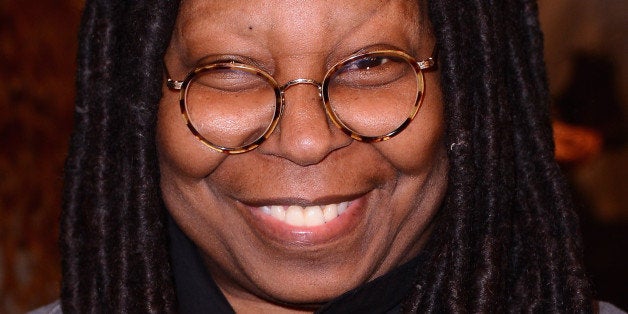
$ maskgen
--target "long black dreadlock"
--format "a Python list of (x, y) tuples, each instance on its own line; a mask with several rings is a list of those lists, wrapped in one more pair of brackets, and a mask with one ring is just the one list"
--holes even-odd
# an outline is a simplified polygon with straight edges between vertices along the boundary
[[(429, 260), (417, 272), (417, 285), (404, 306), (410, 312), (590, 312), (592, 304), (588, 285), (581, 261), (577, 221), (564, 183), (553, 158), (553, 149), (547, 102), (548, 94), (542, 54), (542, 36), (539, 29), (536, 3), (532, 0), (439, 0), (427, 2), (439, 53), (441, 83), (445, 100), (446, 134), (450, 164), (448, 193), (432, 236), (425, 249)], [(161, 313), (176, 312), (176, 303), (169, 261), (166, 225), (167, 213), (161, 200), (155, 137), (157, 107), (163, 82), (163, 58), (178, 11), (178, 1), (115, 1), (93, 0), (86, 3), (80, 36), (75, 127), (67, 162), (61, 240), (63, 259), (62, 305), (65, 312)]]

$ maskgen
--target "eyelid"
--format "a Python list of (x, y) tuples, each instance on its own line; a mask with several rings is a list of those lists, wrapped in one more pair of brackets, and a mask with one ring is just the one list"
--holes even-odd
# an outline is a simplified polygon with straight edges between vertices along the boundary
[(358, 55), (363, 54), (374, 51), (383, 50), (393, 50), (402, 51), (407, 53), (411, 55), (411, 51), (408, 50), (391, 44), (374, 44), (359, 49), (355, 51), (345, 58), (347, 58), (352, 57)]
[(239, 55), (215, 55), (213, 56), (208, 56), (203, 58), (196, 63), (196, 68), (201, 67), (212, 64), (221, 63), (235, 63), (242, 64), (255, 67), (260, 69), (272, 75), (272, 69), (270, 69), (262, 62), (258, 60), (251, 58)]
[(406, 49), (392, 44), (386, 43), (376, 43), (378, 44), (373, 44), (359, 48), (359, 49), (355, 50), (348, 54), (340, 54), (336, 57), (328, 61), (327, 65), (328, 69), (342, 61), (351, 58), (355, 56), (364, 54), (370, 52), (381, 50), (395, 50), (404, 52), (411, 56), (415, 55), (415, 49)]

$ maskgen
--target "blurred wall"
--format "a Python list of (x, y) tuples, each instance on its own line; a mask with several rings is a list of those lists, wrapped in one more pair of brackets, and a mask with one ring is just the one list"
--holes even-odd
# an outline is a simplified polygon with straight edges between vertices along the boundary
[[(628, 217), (628, 111), (628, 0), (539, 0), (540, 17), (545, 36), (545, 57), (548, 70), (550, 89), (555, 102), (553, 107), (556, 119), (573, 131), (571, 135), (556, 131), (557, 144), (562, 136), (586, 158), (561, 164), (571, 184), (580, 218), (583, 237), (585, 263), (598, 299), (609, 301), (628, 311)], [(585, 153), (587, 139), (592, 135), (597, 137), (603, 143), (598, 151)]]
[[(617, 104), (604, 104), (600, 95), (594, 95), (597, 91), (591, 90), (590, 95), (585, 92), (579, 92), (578, 97), (596, 97), (601, 99), (587, 99), (592, 105), (581, 113), (585, 115), (593, 115), (605, 110), (613, 115), (607, 117), (608, 123), (622, 124), (612, 129), (622, 134), (611, 134), (616, 138), (620, 138), (623, 143), (611, 150), (606, 150), (599, 155), (571, 170), (572, 179), (582, 186), (582, 191), (595, 207), (597, 219), (610, 221), (619, 220), (628, 221), (628, 165), (628, 146), (626, 145), (628, 117), (628, 0), (539, 0), (541, 24), (545, 34), (545, 57), (551, 92), (554, 98), (562, 96), (574, 81), (573, 75), (577, 73), (590, 73), (596, 70), (578, 68), (586, 65), (574, 63), (574, 56), (578, 54), (605, 59), (613, 67), (615, 83), (602, 92), (614, 92), (617, 96)], [(597, 78), (591, 77), (577, 78), (584, 89), (594, 89)], [(608, 109), (607, 105), (615, 105), (619, 108)], [(581, 83), (590, 81), (590, 85)]]
[(67, 148), (67, 139), (70, 133), (73, 102), (74, 79), (77, 30), (82, 1), (74, 0), (50, 0), (28, 1), (0, 0), (0, 124), (0, 313), (21, 313), (59, 298), (60, 262), (57, 243), (62, 167)]
[(545, 35), (545, 55), (552, 94), (557, 95), (564, 91), (574, 71), (574, 67), (570, 60), (574, 52), (582, 51), (606, 55), (616, 62), (618, 73), (618, 89), (625, 107), (628, 100), (628, 59), (628, 1), (624, 0), (539, 0), (540, 19)]

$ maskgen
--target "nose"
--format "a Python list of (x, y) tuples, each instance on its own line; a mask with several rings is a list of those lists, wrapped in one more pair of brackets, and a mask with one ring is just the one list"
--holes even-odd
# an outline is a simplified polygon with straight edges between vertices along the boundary
[(349, 144), (353, 140), (344, 134), (336, 127), (332, 125), (326, 114), (322, 101), (320, 83), (307, 79), (298, 79), (286, 83), (282, 88), (282, 95), (284, 103), (282, 115), (277, 128), (269, 139), (258, 148), (261, 152), (284, 158), (301, 166), (317, 164), (332, 152)]

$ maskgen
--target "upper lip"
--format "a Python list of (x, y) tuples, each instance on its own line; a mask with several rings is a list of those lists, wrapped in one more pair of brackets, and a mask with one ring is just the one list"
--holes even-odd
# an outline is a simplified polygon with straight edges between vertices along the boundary
[(359, 192), (355, 193), (334, 195), (328, 195), (309, 199), (301, 197), (286, 197), (264, 198), (256, 198), (240, 199), (239, 201), (249, 206), (256, 207), (276, 205), (283, 205), (285, 206), (296, 205), (304, 207), (311, 206), (318, 206), (330, 204), (336, 204), (344, 202), (352, 201), (361, 197), (368, 192)]

